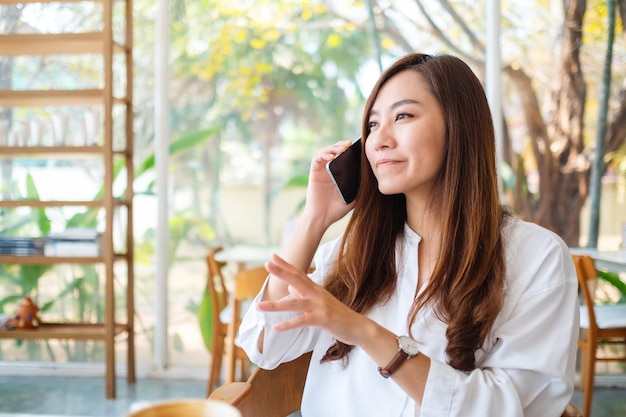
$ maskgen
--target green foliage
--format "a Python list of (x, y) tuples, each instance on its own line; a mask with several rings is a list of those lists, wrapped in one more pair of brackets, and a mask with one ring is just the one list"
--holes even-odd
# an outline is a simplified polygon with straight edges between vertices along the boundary
[(213, 334), (214, 322), (213, 311), (211, 305), (212, 300), (208, 291), (204, 291), (203, 296), (200, 303), (197, 307), (196, 316), (197, 314), (199, 326), (204, 343), (208, 350), (211, 348), (213, 341)]
[[(46, 272), (50, 270), (50, 266), (44, 265), (24, 265), (20, 266), (10, 265), (0, 265), (0, 284), (4, 283), (5, 290), (9, 289), (8, 294), (0, 300), (0, 310), (8, 314), (13, 313), (5, 311), (10, 308), (14, 308), (24, 296), (31, 295), (35, 300), (39, 287), (39, 282)], [(17, 217), (17, 221), (13, 216), (3, 216), (1, 226), (3, 235), (16, 236), (44, 236), (49, 232), (51, 223), (44, 208), (35, 208), (27, 207), (27, 215)], [(31, 175), (27, 174), (25, 179), (26, 199), (39, 200), (39, 194)]]
[(331, 137), (343, 136), (342, 131), (346, 123), (348, 100), (344, 83), (356, 84), (356, 76), (367, 56), (369, 48), (367, 35), (355, 24), (339, 19), (325, 7), (305, 0), (291, 1), (257, 1), (244, 4), (219, 0), (179, 4), (176, 13), (177, 19), (172, 26), (172, 47), (175, 58), (174, 73), (180, 78), (202, 81), (207, 103), (211, 103), (208, 113), (210, 119), (235, 124), (242, 139), (249, 138), (244, 132), (252, 126), (274, 117), (277, 107), (282, 108), (281, 121), (294, 117), (303, 120), (320, 134)]
[(609, 283), (619, 291), (621, 295), (619, 302), (622, 303), (626, 303), (626, 282), (622, 281), (618, 274), (613, 272), (598, 270), (598, 277)]
[[(220, 132), (220, 128), (212, 127), (214, 128), (205, 129), (185, 134), (174, 141), (169, 145), (169, 154), (172, 156), (189, 150), (205, 142), (216, 134)], [(143, 161), (136, 170), (135, 175), (135, 180), (147, 172), (153, 170), (156, 162), (154, 152), (147, 157)]]

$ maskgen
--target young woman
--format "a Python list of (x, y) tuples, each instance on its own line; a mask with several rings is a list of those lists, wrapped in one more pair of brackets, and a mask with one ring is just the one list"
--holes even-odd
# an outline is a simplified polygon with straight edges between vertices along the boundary
[[(577, 282), (569, 250), (558, 236), (536, 225), (513, 218), (499, 203), (494, 133), (488, 104), (481, 84), (467, 65), (455, 57), (413, 54), (399, 60), (383, 73), (366, 103), (362, 126), (363, 150), (359, 192), (354, 204), (344, 205), (325, 170), (326, 163), (348, 146), (344, 141), (322, 150), (312, 161), (305, 209), (282, 256), (274, 255), (266, 265), (270, 275), (253, 308), (249, 310), (240, 328), (239, 341), (255, 364), (270, 369), (313, 350), (301, 411), (304, 417), (423, 416), (505, 417), (514, 416), (561, 416), (573, 392), (578, 317)], [(352, 214), (342, 238), (319, 245), (328, 227), (352, 210)], [(315, 270), (309, 277), (306, 273), (315, 255)]]

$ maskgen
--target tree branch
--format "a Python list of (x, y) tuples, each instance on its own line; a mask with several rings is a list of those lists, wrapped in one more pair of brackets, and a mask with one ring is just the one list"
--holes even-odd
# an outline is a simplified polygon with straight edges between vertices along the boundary
[(455, 22), (459, 25), (462, 30), (468, 37), (473, 47), (480, 51), (484, 56), (485, 52), (485, 48), (484, 44), (480, 41), (472, 30), (468, 26), (465, 22), (451, 5), (448, 0), (439, 0), (439, 2), (449, 14)]
[(458, 48), (458, 43), (453, 42), (434, 21), (426, 11), (421, 1), (422, 0), (415, 0), (415, 2), (425, 18), (428, 22), (434, 35), (441, 41), (449, 48), (469, 63), (476, 65), (481, 62), (474, 56), (465, 52)]

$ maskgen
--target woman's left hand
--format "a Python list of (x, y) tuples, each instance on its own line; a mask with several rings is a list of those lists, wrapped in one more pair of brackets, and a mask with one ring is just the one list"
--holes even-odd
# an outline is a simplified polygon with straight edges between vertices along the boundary
[(336, 339), (346, 344), (358, 346), (360, 338), (364, 336), (361, 325), (365, 325), (370, 320), (363, 315), (355, 312), (341, 302), (321, 286), (311, 280), (305, 273), (274, 254), (265, 266), (269, 273), (282, 280), (289, 285), (289, 292), (293, 297), (276, 301), (262, 301), (257, 304), (257, 309), (268, 312), (289, 311), (301, 312), (302, 314), (289, 320), (276, 324), (273, 328), (278, 331), (307, 326), (312, 326), (320, 328), (328, 332)]

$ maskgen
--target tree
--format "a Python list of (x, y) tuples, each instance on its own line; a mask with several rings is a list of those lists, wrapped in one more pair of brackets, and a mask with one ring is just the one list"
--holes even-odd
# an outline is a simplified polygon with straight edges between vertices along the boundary
[[(532, 76), (536, 49), (525, 51), (519, 46), (522, 52), (503, 64), (506, 86), (505, 90), (511, 91), (520, 108), (529, 152), (517, 153), (512, 145), (509, 122), (515, 116), (505, 111), (503, 147), (503, 159), (521, 175), (509, 203), (523, 217), (536, 222), (559, 234), (570, 245), (579, 246), (581, 210), (589, 193), (589, 179), (593, 144), (585, 140), (585, 107), (588, 99), (581, 58), (585, 45), (584, 20), (587, 10), (587, 0), (561, 0), (563, 19), (558, 41), (558, 62), (548, 62), (548, 71), (555, 71), (549, 95), (542, 103), (540, 93), (544, 90), (537, 87), (540, 81)], [(476, 29), (480, 26), (479, 10), (485, 6), (445, 0), (429, 2), (414, 0), (415, 10), (407, 14), (407, 3), (398, 1), (378, 2), (374, 7), (377, 13), (377, 29), (393, 42), (393, 48), (406, 52), (425, 49), (418, 46), (426, 31), (449, 51), (462, 57), (480, 72), (484, 65), (485, 47)], [(616, 151), (626, 141), (626, 84), (621, 83), (622, 87), (611, 96), (614, 106), (605, 137), (607, 153)], [(538, 173), (538, 187), (534, 191), (529, 188), (524, 173), (532, 166)], [(551, 14), (546, 5), (535, 2), (533, 13), (543, 12)], [(620, 15), (624, 17), (626, 0), (618, 0)], [(523, 29), (505, 18), (503, 25), (508, 28)], [(605, 3), (596, 0), (593, 5), (602, 12)], [(335, 13), (347, 19), (346, 14)], [(521, 64), (530, 61), (528, 65)]]
[[(286, 126), (297, 126), (299, 135), (308, 130), (307, 136), (313, 140), (312, 147), (317, 148), (328, 141), (348, 137), (344, 132), (359, 121), (348, 112), (350, 96), (344, 86), (352, 83), (363, 61), (367, 56), (367, 36), (352, 24), (345, 23), (338, 25), (330, 20), (325, 8), (306, 1), (282, 1), (268, 0), (237, 3), (221, 0), (208, 0), (201, 2), (179, 2), (176, 10), (172, 33), (175, 60), (174, 73), (182, 88), (176, 96), (184, 108), (193, 103), (202, 103), (204, 120), (212, 120), (224, 127), (224, 133), (218, 137), (229, 135), (231, 142), (238, 141), (253, 145), (261, 144), (263, 175), (262, 184), (265, 196), (265, 240), (269, 241), (269, 218), (272, 193), (276, 187), (272, 169), (271, 152), (277, 145), (286, 141)], [(211, 147), (212, 159), (207, 155), (204, 159), (213, 179), (218, 178), (220, 167), (216, 160), (220, 156), (219, 141)]]

